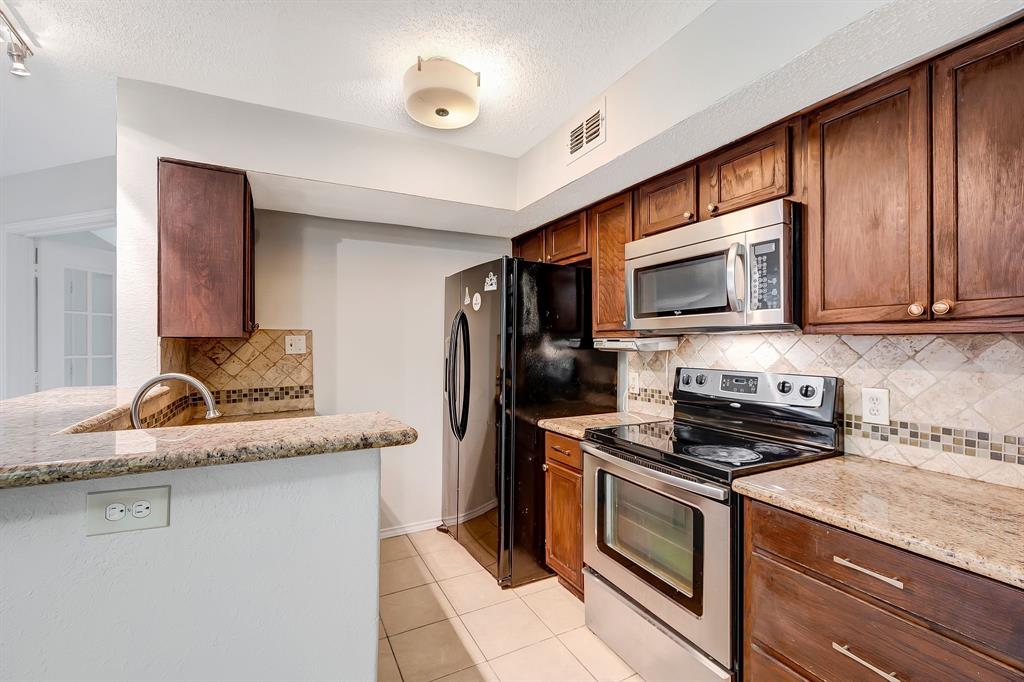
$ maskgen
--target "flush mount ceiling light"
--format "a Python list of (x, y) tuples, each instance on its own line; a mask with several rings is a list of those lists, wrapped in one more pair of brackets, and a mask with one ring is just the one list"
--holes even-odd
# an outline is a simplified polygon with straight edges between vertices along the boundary
[(16, 76), (25, 77), (31, 74), (24, 61), (34, 53), (12, 23), (4, 13), (0, 10), (0, 42), (7, 42), (7, 53), (11, 60), (12, 65), (9, 72)]
[(455, 129), (467, 126), (477, 119), (479, 112), (479, 96), (480, 74), (450, 60), (435, 57), (426, 60), (418, 58), (417, 63), (409, 68), (404, 77), (404, 96), (406, 110), (414, 120), (429, 127), (441, 129)]

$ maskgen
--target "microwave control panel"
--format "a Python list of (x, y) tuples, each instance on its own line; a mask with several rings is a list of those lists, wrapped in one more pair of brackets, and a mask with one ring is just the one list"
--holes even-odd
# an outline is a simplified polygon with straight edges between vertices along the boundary
[(781, 294), (781, 247), (780, 240), (775, 239), (753, 244), (751, 251), (752, 255), (751, 278), (751, 310), (779, 309), (782, 307)]

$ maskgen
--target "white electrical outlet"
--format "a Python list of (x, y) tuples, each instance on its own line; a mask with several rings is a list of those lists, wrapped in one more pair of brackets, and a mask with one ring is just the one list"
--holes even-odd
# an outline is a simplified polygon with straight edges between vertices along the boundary
[(628, 374), (628, 392), (632, 394), (639, 393), (639, 372), (631, 371)]
[(90, 536), (127, 531), (169, 526), (169, 506), (170, 486), (142, 488), (98, 492), (87, 494), (86, 514), (86, 534)]
[(880, 388), (862, 388), (862, 417), (864, 422), (877, 424), (888, 425), (890, 420), (890, 412), (889, 393), (888, 389)]
[(285, 350), (286, 354), (306, 354), (306, 339), (305, 335), (285, 335)]

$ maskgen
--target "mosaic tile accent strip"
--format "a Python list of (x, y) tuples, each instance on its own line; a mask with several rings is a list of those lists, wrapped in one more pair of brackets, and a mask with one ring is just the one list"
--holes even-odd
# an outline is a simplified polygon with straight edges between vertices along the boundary
[[(304, 386), (261, 387), (242, 389), (227, 389), (212, 391), (215, 402), (219, 405), (237, 404), (244, 402), (253, 402), (274, 401), (307, 398), (313, 398), (313, 385)], [(199, 393), (193, 391), (190, 395), (192, 405), (205, 405)]]
[[(1010, 467), (1004, 451), (979, 450), (976, 438), (973, 459), (967, 453), (966, 436), (956, 436), (956, 431), (990, 434), (989, 444), (1001, 444), (995, 436), (1015, 438), (1017, 447), (1024, 437), (1024, 334), (908, 335), (804, 335), (796, 332), (722, 335), (699, 334), (680, 336), (676, 350), (653, 353), (628, 353), (629, 371), (638, 373), (640, 392), (627, 394), (627, 409), (671, 415), (671, 406), (661, 402), (669, 394), (676, 367), (683, 366), (837, 376), (844, 379), (844, 403), (847, 412), (859, 412), (862, 387), (881, 387), (889, 390), (891, 417), (895, 422), (927, 426), (928, 439), (911, 439), (907, 428), (907, 444), (901, 444), (899, 431), (891, 441), (872, 440), (870, 434), (862, 439), (858, 428), (847, 441), (847, 451), (915, 466), (924, 466), (948, 473), (1013, 485), (1024, 480), (1019, 460)], [(950, 445), (950, 450), (932, 449), (931, 427), (939, 424), (940, 445)], [(965, 440), (963, 444), (941, 442), (944, 435)], [(943, 434), (941, 429), (950, 429), (953, 434)], [(988, 459), (998, 453), (1001, 460)]]
[(191, 407), (190, 395), (180, 395), (174, 401), (152, 414), (143, 417), (141, 421), (144, 428), (158, 428), (166, 425)]
[(991, 460), (1024, 465), (1024, 436), (1017, 436), (944, 426), (902, 421), (890, 421), (888, 425), (864, 423), (860, 414), (846, 413), (844, 417), (844, 434), (886, 442), (891, 442), (950, 453), (986, 458)]

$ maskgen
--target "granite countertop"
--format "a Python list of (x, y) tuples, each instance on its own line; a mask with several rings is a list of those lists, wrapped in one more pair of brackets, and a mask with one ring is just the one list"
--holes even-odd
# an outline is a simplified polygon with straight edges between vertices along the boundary
[(539, 420), (537, 424), (539, 428), (580, 440), (584, 439), (586, 429), (593, 428), (638, 424), (665, 421), (667, 417), (660, 417), (641, 413), (625, 412), (613, 412), (596, 414), (543, 419)]
[(733, 483), (733, 489), (743, 495), (1020, 588), (1024, 588), (1024, 490), (977, 481), (861, 457), (847, 455), (743, 477)]
[(108, 431), (91, 433), (58, 433), (65, 428), (121, 406), (131, 398), (132, 392), (109, 387), (58, 388), (0, 402), (0, 488), (7, 488), (156, 471), (405, 445), (416, 441), (418, 434), (413, 428), (382, 412), (239, 421), (141, 430)]

